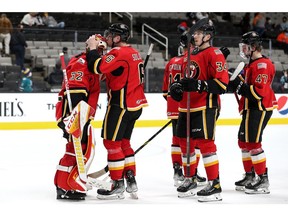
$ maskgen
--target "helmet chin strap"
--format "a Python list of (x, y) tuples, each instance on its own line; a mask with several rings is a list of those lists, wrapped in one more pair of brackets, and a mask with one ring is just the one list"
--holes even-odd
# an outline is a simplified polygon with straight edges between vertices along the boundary
[(204, 36), (205, 38), (206, 34), (203, 34), (202, 43), (198, 46), (199, 48), (205, 43), (209, 42), (209, 39), (208, 41), (204, 41)]

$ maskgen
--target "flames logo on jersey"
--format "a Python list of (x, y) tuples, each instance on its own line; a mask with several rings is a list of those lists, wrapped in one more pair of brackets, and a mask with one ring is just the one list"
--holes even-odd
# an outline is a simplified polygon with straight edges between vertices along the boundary
[[(190, 72), (189, 77), (191, 78), (198, 79), (200, 75), (200, 69), (198, 63), (194, 61), (191, 61), (190, 64)], [(185, 74), (187, 74), (187, 66), (185, 69)]]

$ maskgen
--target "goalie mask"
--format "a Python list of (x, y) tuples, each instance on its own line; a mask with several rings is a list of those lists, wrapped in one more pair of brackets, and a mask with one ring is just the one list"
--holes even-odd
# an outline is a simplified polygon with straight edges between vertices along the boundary
[(111, 34), (113, 39), (116, 36), (120, 36), (122, 42), (127, 42), (130, 37), (130, 31), (127, 25), (122, 23), (114, 23), (116, 24), (112, 24), (108, 29), (104, 31), (104, 37), (106, 38)]
[(262, 47), (262, 40), (260, 36), (255, 31), (251, 31), (244, 34), (243, 35), (239, 44), (240, 53), (239, 53), (242, 58), (245, 59), (246, 59), (252, 56), (253, 52), (253, 48), (256, 50), (261, 51)]

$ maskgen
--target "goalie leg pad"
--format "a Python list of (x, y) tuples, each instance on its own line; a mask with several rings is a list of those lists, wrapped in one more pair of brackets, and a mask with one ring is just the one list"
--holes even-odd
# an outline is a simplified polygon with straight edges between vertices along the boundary
[[(75, 191), (84, 192), (84, 194), (87, 190), (87, 188), (84, 182), (80, 180), (76, 161), (73, 144), (74, 143), (70, 142), (66, 144), (66, 152), (64, 156), (60, 161), (59, 166), (58, 164), (57, 171), (55, 177), (55, 185), (58, 187), (68, 191), (70, 190)], [(87, 144), (83, 143), (81, 144), (82, 150), (84, 152), (84, 161), (86, 169), (88, 170), (93, 160), (95, 152), (94, 136), (93, 131), (93, 129), (90, 124), (88, 127), (87, 134)]]

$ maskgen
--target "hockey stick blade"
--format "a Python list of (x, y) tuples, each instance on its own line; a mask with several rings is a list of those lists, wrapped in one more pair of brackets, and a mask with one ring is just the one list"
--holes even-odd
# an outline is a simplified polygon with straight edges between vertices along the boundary
[(144, 68), (145, 70), (148, 62), (153, 49), (154, 44), (152, 42), (149, 47), (148, 52), (144, 61), (143, 66), (144, 64)]
[(240, 73), (243, 69), (245, 65), (245, 63), (244, 62), (240, 62), (235, 70), (232, 74), (230, 78), (230, 81), (233, 81)]
[(93, 187), (94, 187), (107, 190), (111, 190), (112, 188), (112, 184), (111, 182), (107, 182), (103, 180), (96, 179), (94, 178), (88, 177), (88, 179), (87, 183)]
[[(162, 131), (170, 124), (172, 123), (172, 120), (170, 120), (152, 136), (143, 144), (134, 152), (136, 154), (145, 146), (153, 139)], [(106, 167), (100, 170), (93, 173), (88, 174), (88, 177), (95, 178), (97, 178), (105, 174), (109, 171), (108, 166), (107, 164)]]

